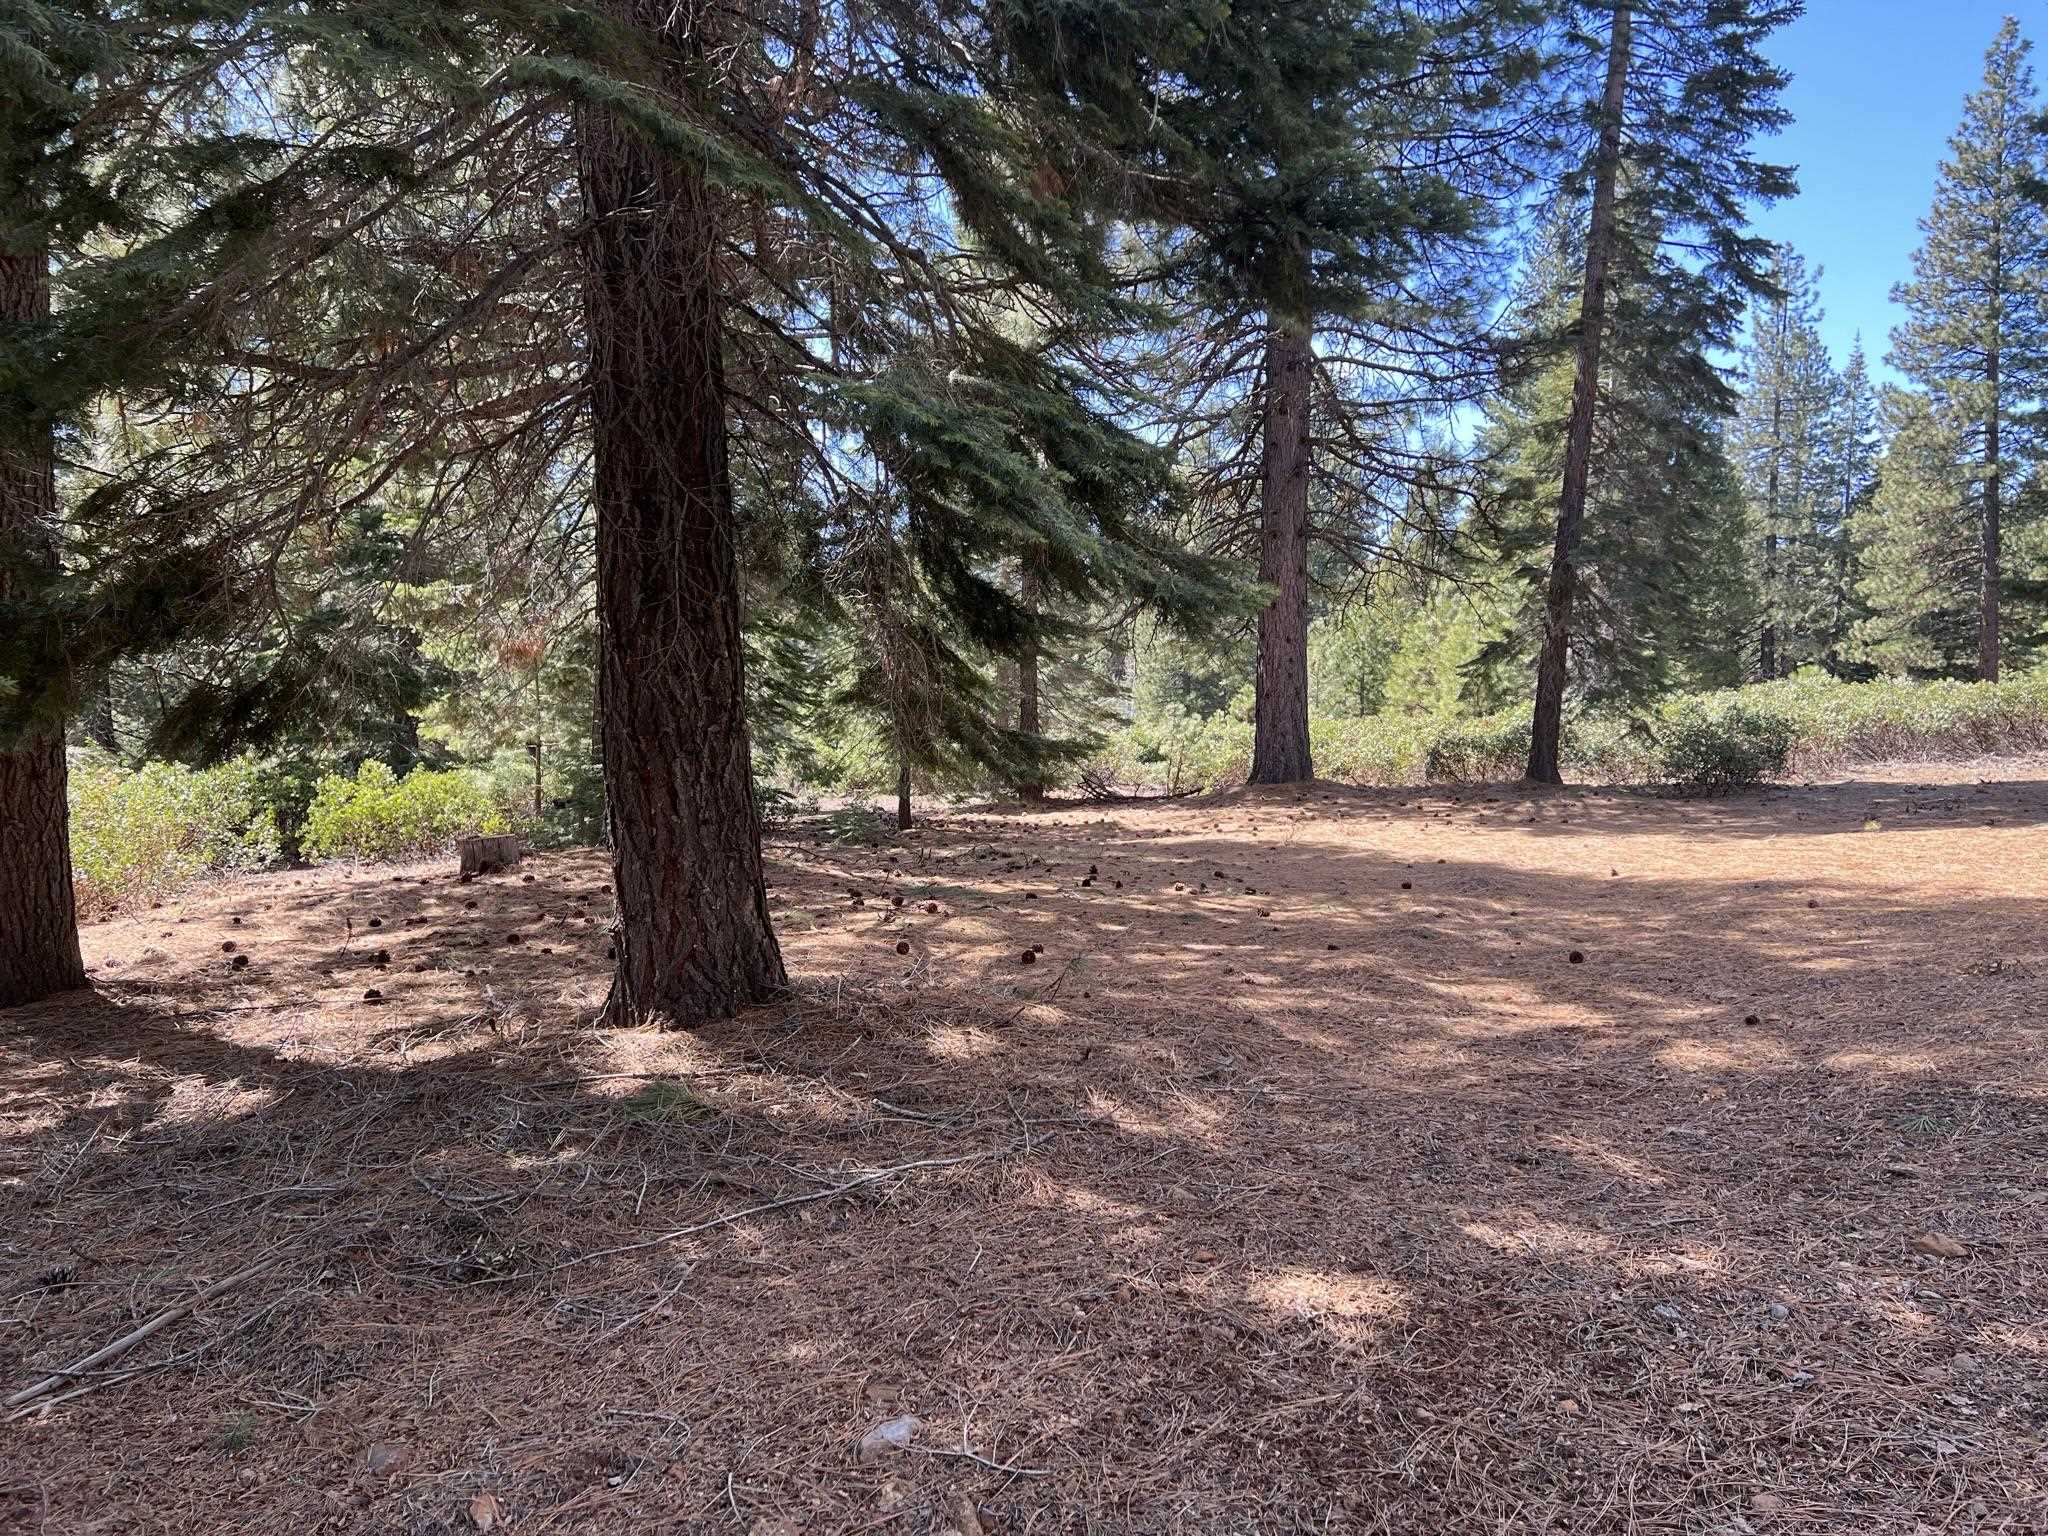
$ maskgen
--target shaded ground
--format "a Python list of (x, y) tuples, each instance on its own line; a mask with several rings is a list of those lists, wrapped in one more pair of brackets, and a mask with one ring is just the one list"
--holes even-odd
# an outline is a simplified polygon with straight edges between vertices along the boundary
[[(584, 1030), (606, 980), (607, 872), (597, 855), (551, 857), (465, 887), (443, 869), (324, 871), (248, 880), (86, 931), (100, 993), (0, 1016), (0, 1395), (263, 1259), (273, 1261), (0, 1431), (0, 1530), (107, 1531), (1652, 1532), (2048, 1531), (2048, 764), (1989, 763), (1702, 803), (1623, 793), (1314, 791), (1004, 817), (958, 815), (907, 836), (803, 825), (772, 847), (775, 903), (797, 990), (787, 1003), (688, 1037)], [(921, 1421), (910, 1449), (860, 1460), (861, 1435), (905, 1413)], [(1927, 1235), (1955, 1238), (1966, 1257), (1914, 1253)]]

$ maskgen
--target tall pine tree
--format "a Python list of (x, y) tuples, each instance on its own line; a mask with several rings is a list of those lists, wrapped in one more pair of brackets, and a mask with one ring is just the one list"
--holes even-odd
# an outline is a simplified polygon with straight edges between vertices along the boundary
[(1630, 321), (1608, 308), (1617, 273), (1629, 273), (1640, 292), (1664, 296), (1646, 310), (1682, 327), (1666, 339), (1675, 352), (1666, 366), (1693, 374), (1693, 394), (1725, 413), (1734, 398), (1712, 375), (1707, 356), (1730, 343), (1746, 297), (1767, 289), (1767, 247), (1744, 232), (1748, 208), (1793, 190), (1789, 172), (1754, 159), (1750, 143), (1786, 119), (1776, 100), (1786, 78), (1758, 52), (1769, 32), (1801, 13), (1799, 0), (1586, 0), (1561, 7), (1589, 79), (1583, 148), (1567, 180), (1567, 189), (1589, 189), (1576, 317), (1568, 336), (1575, 354), (1573, 397), (1563, 436), (1561, 487), (1545, 593), (1542, 643), (1537, 662), (1528, 779), (1560, 783), (1559, 754), (1578, 582), (1578, 550), (1588, 506), (1603, 375), (1603, 349)]
[(2006, 522), (2042, 453), (2039, 412), (2048, 382), (2048, 213), (2032, 194), (2044, 175), (2044, 140), (2026, 42), (2015, 19), (2007, 18), (1987, 54), (1983, 85), (1970, 95), (1938, 177), (1933, 208), (1921, 225), (1923, 243), (1914, 256), (1914, 278), (1893, 292), (1908, 318), (1892, 335), (1892, 364), (1929, 395), (1954, 437), (1974, 483), (1976, 568), (1976, 676), (1995, 681), (2001, 670)]
[(1797, 254), (1780, 247), (1769, 270), (1773, 292), (1752, 303), (1743, 363), (1746, 388), (1731, 428), (1731, 448), (1755, 522), (1756, 588), (1760, 612), (1752, 675), (1769, 681), (1817, 658), (1825, 648), (1824, 627), (1832, 621), (1836, 551), (1830, 533), (1837, 519), (1829, 461), (1829, 424), (1837, 392), (1835, 376), (1819, 328), (1821, 316), (1814, 280)]
[(1160, 0), (1141, 5), (1070, 9), (1041, 39), (1037, 62), (1048, 89), (1074, 104), (1088, 130), (1116, 150), (1121, 189), (1146, 244), (1144, 274), (1181, 323), (1169, 333), (1170, 359), (1158, 371), (1176, 441), (1193, 457), (1217, 546), (1254, 553), (1271, 598), (1258, 617), (1252, 782), (1285, 783), (1310, 778), (1308, 651), (1314, 549), (1344, 564), (1377, 560), (1395, 540), (1412, 486), (1445, 479), (1446, 456), (1425, 450), (1416, 423), (1430, 411), (1476, 396), (1491, 359), (1479, 325), (1498, 253), (1487, 237), (1518, 182), (1523, 139), (1510, 125), (1528, 114), (1538, 7), (1521, 0), (1433, 0), (1427, 4), (1263, 0), (1193, 9)]

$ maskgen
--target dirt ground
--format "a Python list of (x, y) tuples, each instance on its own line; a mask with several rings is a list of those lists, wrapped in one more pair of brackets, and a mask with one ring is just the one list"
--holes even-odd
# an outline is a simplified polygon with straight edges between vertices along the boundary
[(39, 1532), (1283, 1532), (2043, 1532), (2048, 1513), (2048, 761), (1893, 770), (1708, 803), (1624, 792), (1314, 790), (941, 819), (904, 837), (848, 815), (777, 831), (771, 892), (794, 983), (789, 1000), (693, 1035), (590, 1031), (607, 978), (608, 872), (599, 854), (552, 855), (466, 886), (445, 866), (284, 873), (212, 888), (86, 930), (98, 992), (0, 1016), (0, 1396), (229, 1281), (144, 1340), (1, 1414), (0, 1529)]

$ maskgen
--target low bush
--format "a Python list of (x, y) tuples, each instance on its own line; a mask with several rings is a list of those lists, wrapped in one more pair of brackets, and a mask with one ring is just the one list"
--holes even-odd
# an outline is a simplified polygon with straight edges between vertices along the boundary
[(260, 793), (260, 768), (249, 758), (238, 759), (207, 770), (192, 770), (173, 763), (154, 763), (132, 772), (100, 753), (77, 753), (70, 767), (70, 839), (79, 916), (90, 921), (136, 901), (161, 900), (206, 874), (242, 872), (263, 868), (279, 859), (279, 838), (275, 821)]
[(397, 859), (423, 856), (446, 848), (463, 835), (510, 831), (514, 820), (501, 804), (483, 775), (463, 770), (438, 771), (416, 769), (400, 780), (387, 765), (372, 761), (363, 763), (354, 776), (329, 775), (317, 784), (299, 841), (307, 858), (348, 856), (363, 859)]
[(1710, 709), (1738, 701), (1762, 708), (1790, 722), (1795, 738), (1790, 765), (1802, 773), (1825, 772), (1853, 762), (1950, 759), (2048, 749), (2048, 666), (1994, 683), (1890, 680), (1851, 684), (1813, 673), (1709, 696), (1700, 701)]
[(1716, 710), (1696, 701), (1687, 701), (1665, 714), (1660, 733), (1660, 778), (1680, 789), (1698, 793), (1719, 793), (1755, 786), (1785, 773), (1798, 734), (1791, 719), (1752, 702), (1737, 700)]

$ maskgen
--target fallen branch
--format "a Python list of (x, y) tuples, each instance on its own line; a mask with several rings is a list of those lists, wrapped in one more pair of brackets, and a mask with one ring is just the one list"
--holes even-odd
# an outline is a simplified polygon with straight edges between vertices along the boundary
[(237, 1285), (274, 1267), (279, 1259), (275, 1255), (213, 1284), (190, 1298), (165, 1308), (143, 1324), (70, 1365), (0, 1400), (0, 1407), (15, 1408), (63, 1386), (89, 1371), (124, 1354), (132, 1347)]
[(603, 1257), (642, 1251), (741, 1221), (749, 1217), (835, 1198), (885, 1179), (915, 1171), (961, 1165), (1027, 1149), (1028, 1140), (1005, 1147), (942, 1158), (916, 1159), (879, 1168), (838, 1184), (758, 1204), (631, 1243), (595, 1250), (551, 1266), (550, 1273)]

